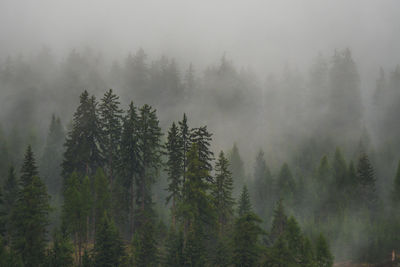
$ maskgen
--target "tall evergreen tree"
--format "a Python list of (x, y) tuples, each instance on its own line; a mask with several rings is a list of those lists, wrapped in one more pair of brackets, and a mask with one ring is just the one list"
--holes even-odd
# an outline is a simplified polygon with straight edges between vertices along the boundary
[(47, 229), (49, 221), (48, 217), (50, 209), (49, 202), (49, 196), (46, 187), (37, 175), (38, 175), (34, 157), (30, 145), (25, 152), (25, 158), (21, 170), (21, 188), (18, 194), (18, 198), (12, 213), (12, 239), (11, 247), (20, 255), (25, 266), (40, 266), (43, 262), (45, 254)]
[(168, 174), (168, 181), (169, 179), (168, 190), (169, 194), (167, 198), (168, 203), (172, 198), (172, 205), (171, 209), (172, 217), (172, 223), (175, 228), (176, 221), (176, 202), (180, 199), (181, 195), (182, 179), (182, 159), (183, 155), (181, 147), (182, 147), (181, 140), (179, 137), (179, 131), (175, 123), (173, 123), (168, 133), (168, 136), (166, 146), (168, 160), (167, 161), (166, 170)]
[(96, 242), (94, 248), (94, 262), (95, 266), (104, 267), (114, 267), (121, 266), (123, 262), (126, 255), (124, 246), (117, 229), (114, 224), (112, 220), (108, 218), (107, 213), (104, 214), (99, 225), (98, 231), (96, 233)]
[(182, 152), (183, 157), (182, 161), (183, 167), (182, 165), (183, 171), (183, 182), (184, 184), (186, 179), (187, 163), (187, 154), (191, 147), (190, 132), (189, 125), (188, 127), (187, 117), (185, 113), (183, 116), (183, 120), (178, 122), (179, 126), (179, 135), (181, 140)]
[(220, 229), (220, 233), (222, 232), (227, 224), (233, 217), (233, 210), (234, 200), (232, 196), (233, 184), (232, 174), (229, 170), (229, 163), (224, 154), (223, 151), (221, 151), (215, 166), (215, 183), (212, 189), (211, 195), (213, 199), (213, 203), (215, 208), (218, 213), (218, 221)]
[(90, 212), (92, 208), (92, 199), (90, 182), (88, 177), (80, 178), (76, 172), (73, 172), (66, 182), (64, 195), (63, 214), (63, 223), (68, 226), (68, 230), (71, 232), (73, 238), (75, 250), (75, 260), (78, 264), (82, 263), (81, 258), (84, 247), (88, 243), (89, 227)]
[(119, 147), (121, 135), (121, 123), (123, 110), (119, 108), (120, 103), (119, 98), (116, 94), (114, 94), (112, 89), (109, 89), (104, 95), (99, 106), (99, 122), (102, 130), (101, 147), (103, 155), (105, 159), (105, 164), (107, 172), (107, 175), (110, 181), (110, 190), (112, 191), (115, 172), (116, 166), (119, 159)]
[(393, 189), (391, 193), (391, 198), (394, 205), (397, 206), (400, 204), (400, 160), (397, 167), (396, 175), (394, 179), (393, 185)]
[(47, 256), (47, 265), (50, 267), (69, 267), (73, 266), (73, 246), (70, 240), (67, 232), (65, 227), (55, 230), (53, 234), (53, 244)]
[(231, 171), (233, 179), (234, 185), (234, 189), (233, 194), (236, 198), (240, 196), (241, 190), (243, 187), (245, 183), (244, 164), (239, 152), (239, 150), (237, 144), (235, 143), (230, 153), (229, 154), (228, 159), (230, 163), (230, 167), (229, 170)]
[(80, 103), (74, 115), (72, 125), (72, 129), (68, 132), (64, 146), (65, 146), (64, 158), (62, 165), (62, 173), (64, 181), (75, 171), (83, 175), (87, 175), (94, 174), (97, 168), (102, 166), (103, 160), (100, 149), (101, 135), (101, 131), (98, 113), (97, 103), (94, 96), (90, 97), (87, 91), (84, 91), (80, 97)]
[(51, 120), (45, 146), (40, 163), (40, 171), (48, 188), (49, 192), (52, 196), (58, 195), (61, 191), (62, 187), (61, 172), (61, 168), (63, 148), (63, 143), (65, 139), (64, 130), (62, 125), (60, 119), (53, 114)]
[(135, 192), (135, 182), (143, 171), (141, 162), (142, 162), (139, 146), (138, 119), (136, 108), (131, 101), (128, 111), (123, 120), (123, 125), (120, 149), (120, 161), (119, 170), (120, 184), (122, 188), (121, 196), (122, 202), (121, 202), (128, 215), (129, 227), (129, 231), (131, 238), (133, 237), (134, 227)]
[(9, 174), (4, 186), (4, 210), (6, 215), (5, 222), (5, 241), (6, 241), (8, 245), (10, 242), (10, 238), (12, 222), (12, 214), (18, 198), (18, 194), (19, 188), (17, 179), (14, 168), (12, 165), (9, 169)]
[(252, 206), (250, 200), (250, 196), (246, 185), (244, 186), (243, 186), (241, 195), (240, 196), (238, 206), (238, 216), (241, 217), (248, 213), (251, 213), (252, 211)]
[(152, 186), (155, 181), (161, 162), (161, 141), (160, 139), (162, 135), (161, 131), (155, 110), (149, 105), (145, 105), (139, 109), (138, 130), (138, 146), (140, 153), (140, 159), (141, 171), (140, 175), (136, 177), (136, 185), (138, 190), (137, 203), (141, 213), (142, 219), (146, 219), (148, 214), (144, 214), (151, 211), (152, 202), (151, 189)]
[(316, 266), (321, 267), (329, 267), (333, 266), (333, 257), (329, 249), (329, 247), (328, 243), (325, 238), (322, 234), (320, 234), (317, 240), (316, 245), (316, 255), (315, 253), (316, 261)]
[(254, 183), (253, 190), (255, 206), (256, 211), (258, 215), (263, 216), (267, 215), (266, 211), (271, 207), (271, 203), (273, 199), (273, 195), (272, 197), (274, 187), (271, 173), (265, 161), (264, 156), (264, 151), (260, 150), (256, 158), (256, 162), (254, 170)]
[(205, 170), (209, 173), (207, 180), (209, 183), (213, 183), (213, 179), (210, 173), (212, 171), (212, 168), (211, 161), (214, 160), (214, 155), (212, 151), (210, 149), (210, 143), (212, 139), (211, 136), (213, 135), (207, 131), (207, 126), (202, 126), (204, 127), (195, 128), (191, 129), (191, 136), (190, 138), (191, 142), (196, 144), (198, 148), (199, 158), (199, 160), (201, 164), (201, 168)]
[(272, 242), (275, 242), (284, 232), (287, 226), (288, 220), (284, 210), (283, 201), (281, 198), (278, 202), (274, 211), (274, 215), (273, 219), (272, 226), (270, 233), (270, 238)]
[(367, 153), (362, 153), (358, 161), (357, 168), (357, 176), (359, 184), (361, 188), (361, 198), (364, 203), (366, 203), (368, 208), (373, 208), (374, 204), (376, 204), (377, 199), (375, 183), (375, 175), (374, 170), (370, 162)]
[(279, 197), (284, 198), (289, 202), (294, 200), (294, 195), (296, 191), (296, 185), (289, 167), (287, 163), (284, 163), (282, 166), (278, 176), (277, 183), (277, 189), (279, 196)]

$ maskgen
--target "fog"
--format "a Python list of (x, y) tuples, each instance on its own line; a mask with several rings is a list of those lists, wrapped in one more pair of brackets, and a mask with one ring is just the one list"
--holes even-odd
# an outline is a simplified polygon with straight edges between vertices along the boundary
[[(120, 98), (124, 110), (131, 100), (138, 105), (149, 104), (155, 107), (164, 132), (186, 112), (192, 127), (206, 125), (213, 134), (213, 151), (230, 151), (236, 142), (245, 165), (245, 180), (254, 181), (254, 167), (257, 153), (261, 148), (265, 153), (265, 159), (275, 179), (283, 162), (289, 163), (296, 177), (312, 177), (323, 154), (333, 158), (336, 147), (341, 147), (346, 161), (356, 160), (361, 146), (369, 153), (376, 168), (377, 190), (381, 196), (387, 197), (390, 193), (395, 167), (400, 156), (398, 136), (400, 132), (396, 116), (399, 110), (400, 70), (395, 68), (400, 62), (400, 2), (396, 0), (365, 1), (347, 0), (326, 1), (316, 0), (282, 1), (230, 0), (108, 1), (104, 0), (66, 1), (43, 0), (33, 1), (0, 0), (0, 124), (9, 144), (10, 155), (8, 161), (16, 164), (20, 163), (25, 144), (31, 143), (38, 154), (43, 153), (51, 115), (59, 116), (65, 129), (69, 127), (82, 90), (87, 90), (99, 100), (107, 89), (113, 88)], [(336, 253), (346, 255), (338, 242)], [(308, 224), (306, 218), (301, 223)]]

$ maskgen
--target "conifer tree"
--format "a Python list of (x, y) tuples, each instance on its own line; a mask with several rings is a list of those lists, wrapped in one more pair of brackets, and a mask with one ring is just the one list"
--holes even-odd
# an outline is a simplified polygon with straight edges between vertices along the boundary
[(238, 147), (236, 143), (234, 143), (233, 147), (228, 157), (230, 163), (230, 167), (229, 170), (230, 170), (232, 174), (233, 180), (235, 186), (234, 187), (233, 194), (236, 199), (240, 196), (241, 190), (243, 187), (245, 182), (244, 165), (243, 161), (240, 155)]
[(65, 146), (64, 158), (62, 165), (62, 175), (65, 181), (75, 171), (83, 175), (93, 175), (97, 168), (102, 166), (103, 160), (100, 149), (101, 135), (101, 131), (96, 100), (94, 96), (90, 97), (87, 91), (84, 91), (80, 97), (80, 103), (74, 115), (72, 125), (72, 129), (68, 132), (64, 146)]
[(71, 233), (73, 238), (75, 250), (75, 262), (81, 263), (81, 257), (84, 247), (88, 241), (89, 230), (89, 224), (90, 212), (92, 208), (92, 198), (89, 177), (80, 178), (75, 171), (66, 181), (64, 197), (63, 212), (63, 223), (68, 226), (68, 229)]
[(165, 266), (172, 267), (179, 266), (183, 266), (184, 262), (183, 253), (182, 255), (183, 249), (183, 234), (182, 230), (176, 231), (176, 229), (175, 229), (171, 227), (171, 228), (168, 234), (167, 241), (166, 246), (167, 244), (167, 252), (165, 262)]
[(109, 213), (111, 206), (111, 195), (109, 187), (109, 182), (106, 177), (102, 169), (99, 167), (94, 178), (94, 191), (93, 198), (94, 218), (92, 218), (94, 223), (94, 230), (96, 231), (99, 223), (105, 212)]
[(175, 228), (176, 220), (176, 205), (181, 196), (182, 180), (182, 158), (183, 156), (181, 146), (182, 148), (181, 140), (179, 137), (179, 131), (175, 123), (173, 123), (168, 133), (168, 136), (166, 146), (168, 160), (167, 161), (166, 170), (168, 174), (168, 182), (169, 180), (168, 189), (169, 194), (167, 198), (167, 203), (172, 200), (172, 205), (171, 209), (172, 217), (172, 224)]
[(142, 220), (147, 218), (151, 209), (152, 202), (151, 195), (151, 188), (157, 176), (161, 163), (161, 141), (160, 139), (162, 135), (158, 120), (156, 114), (156, 110), (152, 109), (149, 105), (145, 105), (139, 109), (138, 130), (138, 146), (140, 153), (140, 166), (141, 173), (136, 178), (136, 184), (138, 192), (137, 199), (137, 204), (140, 209)]
[(270, 171), (265, 161), (264, 156), (264, 151), (260, 150), (256, 158), (256, 162), (254, 170), (254, 184), (253, 188), (255, 204), (255, 208), (258, 215), (262, 216), (266, 216), (266, 211), (271, 205), (273, 197), (272, 195), (274, 190), (273, 185), (272, 176)]
[(244, 215), (252, 212), (252, 206), (250, 200), (250, 196), (246, 185), (244, 186), (243, 186), (241, 195), (240, 196), (238, 205), (238, 216), (240, 217), (244, 216)]
[(117, 229), (114, 224), (112, 220), (108, 218), (107, 213), (104, 214), (99, 225), (98, 231), (96, 231), (94, 251), (94, 262), (95, 266), (104, 267), (115, 267), (120, 266), (123, 264), (126, 255), (124, 246)]
[(229, 168), (229, 163), (224, 154), (223, 151), (221, 151), (215, 166), (215, 183), (212, 189), (211, 195), (213, 199), (213, 203), (216, 210), (218, 214), (218, 221), (220, 229), (220, 233), (223, 231), (227, 223), (232, 219), (233, 215), (233, 210), (234, 200), (232, 196), (233, 184), (232, 175), (228, 168)]
[(377, 199), (375, 183), (375, 175), (374, 170), (372, 166), (366, 153), (362, 153), (358, 161), (357, 168), (357, 176), (359, 184), (361, 188), (361, 198), (364, 203), (366, 203), (368, 208), (373, 208), (374, 204), (376, 204)]
[(325, 238), (322, 234), (320, 234), (317, 240), (316, 245), (316, 252), (315, 256), (316, 262), (316, 266), (321, 267), (329, 267), (333, 266), (333, 257), (329, 249), (329, 246)]
[(123, 120), (123, 124), (121, 142), (119, 173), (120, 180), (120, 184), (122, 188), (121, 198), (123, 207), (127, 211), (131, 238), (133, 237), (134, 227), (134, 222), (135, 194), (135, 182), (138, 177), (143, 171), (141, 162), (142, 162), (139, 148), (138, 119), (136, 108), (131, 101), (128, 111)]
[(62, 187), (61, 172), (61, 168), (63, 148), (63, 143), (65, 139), (64, 131), (60, 119), (53, 114), (51, 120), (44, 150), (41, 158), (40, 165), (40, 171), (48, 188), (49, 192), (52, 196), (58, 195), (61, 191)]
[(35, 164), (35, 158), (29, 145), (25, 154), (24, 162), (21, 169), (21, 188), (18, 193), (18, 198), (12, 213), (12, 238), (11, 247), (21, 256), (23, 263), (27, 266), (38, 266), (43, 263), (45, 253), (47, 228), (49, 221), (48, 217), (50, 209), (49, 202), (49, 196), (46, 187), (38, 176), (37, 168)]
[(261, 250), (259, 242), (259, 236), (265, 232), (259, 227), (259, 223), (261, 223), (261, 219), (253, 213), (245, 213), (245, 214), (237, 219), (235, 223), (234, 229), (233, 240), (233, 261), (235, 266), (257, 266), (260, 259), (259, 259)]
[(133, 254), (134, 266), (142, 267), (151, 266), (155, 266), (158, 260), (157, 257), (157, 250), (154, 229), (153, 222), (147, 219), (141, 227), (141, 231), (137, 231), (133, 239)]
[(119, 147), (121, 135), (121, 123), (123, 110), (119, 108), (120, 103), (118, 96), (114, 94), (112, 89), (109, 89), (104, 95), (99, 106), (99, 120), (100, 126), (102, 130), (101, 145), (102, 152), (105, 159), (105, 166), (107, 171), (107, 175), (110, 181), (110, 189), (112, 193), (114, 176), (117, 163), (119, 159)]
[(274, 242), (278, 239), (277, 238), (283, 234), (286, 229), (288, 221), (284, 208), (282, 199), (281, 198), (278, 202), (274, 211), (274, 215), (270, 235), (271, 241)]
[(190, 132), (190, 130), (187, 121), (187, 117), (185, 113), (183, 116), (183, 120), (178, 122), (179, 126), (179, 136), (181, 140), (182, 152), (182, 164), (183, 182), (184, 184), (186, 179), (187, 163), (187, 154), (191, 147)]
[(213, 170), (212, 169), (211, 161), (214, 160), (214, 155), (212, 151), (210, 149), (210, 143), (212, 139), (211, 136), (213, 135), (207, 131), (207, 126), (202, 126), (204, 127), (195, 128), (191, 129), (191, 134), (190, 138), (191, 142), (196, 144), (198, 149), (199, 156), (198, 157), (201, 164), (201, 168), (207, 171), (209, 174), (207, 177), (207, 181), (210, 183), (213, 183), (213, 179), (209, 173)]
[(282, 166), (278, 176), (277, 183), (277, 189), (279, 196), (279, 197), (284, 198), (289, 202), (294, 200), (294, 196), (296, 189), (295, 190), (296, 185), (289, 167), (287, 163), (284, 163)]
[(4, 210), (6, 215), (5, 222), (5, 241), (6, 241), (8, 245), (10, 242), (10, 238), (12, 222), (11, 216), (14, 208), (16, 204), (18, 198), (18, 194), (19, 188), (17, 178), (15, 174), (15, 171), (13, 166), (12, 165), (9, 169), (9, 174), (4, 186)]
[(53, 244), (47, 256), (48, 267), (68, 267), (73, 266), (73, 246), (70, 240), (67, 232), (65, 226), (60, 229), (55, 229), (53, 236)]

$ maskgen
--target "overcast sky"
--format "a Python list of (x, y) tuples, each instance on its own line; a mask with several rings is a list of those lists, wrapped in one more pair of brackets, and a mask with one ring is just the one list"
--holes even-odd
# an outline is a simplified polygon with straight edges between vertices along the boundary
[(116, 58), (124, 56), (142, 46), (151, 57), (166, 54), (176, 57), (182, 63), (193, 61), (202, 66), (216, 61), (224, 53), (238, 65), (267, 70), (279, 68), (288, 63), (294, 66), (308, 65), (318, 52), (331, 55), (334, 48), (350, 47), (353, 51), (355, 59), (367, 69), (382, 65), (391, 69), (400, 61), (400, 1), (396, 0), (248, 0), (239, 1), (227, 0), (145, 0), (141, 1), (115, 0), (0, 0), (0, 55), (3, 59), (8, 54), (28, 53), (35, 52), (43, 45), (51, 47), (54, 52), (63, 55), (72, 48), (90, 46)]

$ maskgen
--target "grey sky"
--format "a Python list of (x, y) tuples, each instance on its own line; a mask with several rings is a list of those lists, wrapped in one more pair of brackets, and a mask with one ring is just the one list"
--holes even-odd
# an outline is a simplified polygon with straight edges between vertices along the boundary
[(350, 47), (353, 51), (355, 59), (368, 69), (381, 65), (391, 68), (400, 61), (398, 50), (400, 46), (400, 1), (394, 0), (330, 0), (268, 0), (260, 1), (204, 0), (200, 1), (182, 0), (111, 1), (101, 0), (68, 1), (54, 0), (0, 0), (0, 34), (1, 56), (20, 53), (28, 54), (44, 45), (51, 47), (53, 51), (63, 53), (74, 47), (92, 46), (113, 57), (119, 58), (141, 46), (151, 55), (157, 56), (163, 53), (174, 56), (183, 63), (193, 61), (201, 66), (211, 63), (221, 56), (224, 52), (240, 66), (252, 66), (258, 70), (262, 69), (266, 72), (289, 63), (295, 65), (308, 64), (319, 51), (330, 56), (334, 48)]

